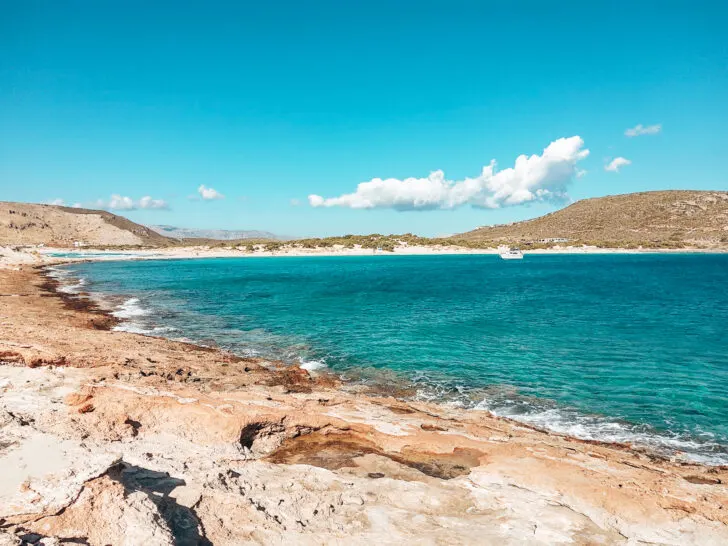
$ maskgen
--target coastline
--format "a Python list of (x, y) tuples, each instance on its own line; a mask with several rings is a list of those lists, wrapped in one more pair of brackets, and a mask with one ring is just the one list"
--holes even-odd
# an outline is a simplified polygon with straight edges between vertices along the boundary
[[(77, 491), (109, 492), (124, 479), (113, 477), (134, 467), (183, 477), (185, 484), (203, 483), (225, 465), (229, 474), (266, 476), (266, 484), (310, 478), (328, 485), (314, 494), (316, 506), (345, 480), (359, 498), (327, 516), (337, 521), (338, 533), (312, 514), (305, 525), (283, 526), (272, 517), (260, 523), (268, 538), (294, 536), (300, 541), (321, 542), (321, 532), (330, 539), (347, 536), (388, 538), (440, 532), (419, 520), (425, 508), (429, 519), (445, 518), (469, 525), (457, 535), (464, 543), (488, 533), (495, 541), (504, 518), (512, 528), (507, 539), (551, 543), (567, 540), (618, 543), (628, 539), (672, 543), (718, 543), (728, 538), (727, 490), (728, 468), (665, 460), (624, 446), (574, 439), (478, 412), (341, 390), (333, 377), (250, 358), (241, 358), (217, 350), (147, 336), (111, 331), (102, 311), (74, 303), (76, 296), (63, 297), (40, 279), (37, 269), (24, 264), (0, 271), (5, 288), (0, 303), (4, 326), (0, 344), (0, 388), (4, 390), (3, 409), (10, 417), (3, 430), (20, 447), (0, 449), (0, 462), (42, 437), (89, 444), (87, 458), (98, 463), (93, 478), (76, 469), (44, 499), (34, 500), (33, 492), (50, 491), (47, 476), (39, 471), (21, 477), (18, 491), (4, 483), (0, 489), (0, 506), (13, 506), (2, 518), (17, 528), (62, 532), (69, 524), (62, 515), (51, 515), (63, 504), (63, 513), (90, 510), (98, 498), (81, 499)], [(215, 495), (192, 494), (197, 500), (185, 515), (217, 545), (253, 538), (251, 527), (236, 531), (225, 525), (213, 531), (212, 517), (219, 509), (220, 495), (248, 515), (251, 496), (232, 492), (229, 484), (214, 488)], [(415, 482), (438, 506), (420, 506), (420, 500), (396, 501)], [(373, 508), (403, 514), (404, 521), (377, 529)], [(294, 517), (285, 506), (279, 509), (278, 520)], [(463, 494), (469, 499), (467, 508), (453, 502)], [(267, 495), (258, 490), (257, 501), (267, 507)], [(173, 455), (178, 441), (189, 448)], [(495, 518), (492, 512), (507, 507), (506, 514)], [(534, 503), (543, 510), (537, 517), (531, 513)], [(72, 502), (58, 501), (58, 490)], [(541, 534), (533, 533), (534, 516)], [(118, 454), (111, 465), (108, 453)]]
[[(355, 249), (339, 248), (331, 250), (322, 248), (310, 249), (287, 249), (279, 251), (258, 250), (250, 253), (237, 250), (202, 247), (188, 247), (147, 250), (131, 252), (117, 251), (108, 251), (109, 258), (102, 257), (103, 251), (89, 251), (96, 254), (92, 259), (159, 259), (249, 258), (296, 257), (316, 257), (405, 256), (415, 256), (486, 255), (499, 255), (499, 249), (471, 249), (460, 247), (398, 247), (392, 252), (363, 249)], [(721, 254), (728, 253), (728, 249), (722, 248), (709, 249), (695, 248), (669, 249), (634, 249), (583, 247), (565, 247), (546, 249), (526, 249), (524, 255), (605, 255), (624, 254), (628, 255), (659, 254)], [(61, 249), (45, 249), (50, 253)], [(82, 255), (84, 250), (77, 252)]]
[[(218, 338), (210, 331), (200, 336), (196, 325), (168, 321), (169, 309), (161, 310), (143, 293), (124, 291), (124, 297), (114, 291), (92, 292), (78, 298), (80, 291), (88, 290), (86, 282), (95, 277), (91, 271), (86, 272), (80, 277), (70, 269), (49, 266), (45, 268), (57, 289), (58, 294), (73, 306), (86, 301), (90, 301), (89, 309), (103, 308), (114, 330), (213, 347), (223, 346), (239, 357), (255, 356), (277, 361), (282, 365), (300, 367), (316, 376), (329, 375), (345, 389), (362, 394), (394, 396), (402, 401), (433, 401), (443, 405), (485, 412), (540, 431), (586, 441), (602, 442), (608, 445), (623, 445), (657, 457), (714, 466), (728, 465), (724, 443), (694, 436), (676, 434), (672, 428), (661, 429), (623, 419), (612, 417), (610, 413), (591, 408), (577, 407), (545, 397), (519, 396), (508, 383), (473, 386), (469, 389), (454, 385), (446, 377), (425, 377), (420, 373), (413, 375), (390, 368), (334, 366), (320, 355), (311, 357), (290, 350), (298, 344), (293, 339), (281, 344), (280, 340), (266, 339), (263, 348), (253, 340), (241, 344)], [(515, 399), (530, 409), (511, 411)], [(505, 402), (495, 402), (501, 395), (505, 395)]]
[[(476, 249), (460, 247), (438, 247), (420, 246), (398, 247), (392, 252), (358, 248), (323, 248), (305, 249), (301, 248), (270, 251), (262, 249), (251, 252), (229, 248), (213, 248), (208, 246), (110, 250), (89, 248), (19, 247), (0, 246), (0, 268), (15, 267), (21, 264), (43, 264), (50, 265), (86, 261), (119, 260), (144, 260), (228, 258), (318, 257), (401, 256), (499, 255), (499, 250), (494, 248)], [(642, 248), (629, 249), (623, 248), (600, 248), (592, 246), (558, 246), (553, 248), (525, 249), (523, 255), (608, 255), (700, 254), (728, 254), (728, 248), (723, 247), (707, 248), (692, 248), (662, 249)]]

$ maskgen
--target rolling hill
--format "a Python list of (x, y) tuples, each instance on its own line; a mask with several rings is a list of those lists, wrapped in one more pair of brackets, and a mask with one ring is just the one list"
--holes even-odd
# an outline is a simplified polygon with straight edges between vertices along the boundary
[(6, 202), (0, 202), (0, 244), (11, 245), (40, 244), (70, 246), (77, 242), (89, 245), (121, 245), (166, 246), (177, 243), (144, 226), (135, 223), (125, 218), (106, 211), (37, 204)]
[(699, 191), (673, 190), (625, 194), (581, 200), (558, 211), (534, 219), (502, 225), (482, 227), (459, 235), (454, 238), (472, 241), (535, 242), (546, 239), (564, 238), (576, 242), (603, 243), (618, 245), (646, 242), (654, 243), (711, 244), (728, 242), (728, 191)]

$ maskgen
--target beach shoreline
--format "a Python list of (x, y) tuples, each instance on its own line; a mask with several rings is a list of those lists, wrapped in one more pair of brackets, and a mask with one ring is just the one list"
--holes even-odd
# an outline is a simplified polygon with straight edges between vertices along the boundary
[[(475, 249), (460, 247), (428, 247), (424, 246), (398, 247), (392, 252), (382, 250), (338, 248), (332, 250), (323, 248), (309, 249), (286, 249), (275, 251), (259, 250), (248, 252), (232, 249), (211, 248), (202, 246), (198, 247), (164, 248), (139, 251), (108, 251), (108, 254), (124, 260), (123, 254), (128, 254), (129, 259), (178, 259), (282, 257), (347, 257), (380, 256), (390, 257), (401, 256), (458, 256), (481, 255), (500, 255), (500, 250), (495, 248)], [(560, 247), (544, 249), (523, 249), (524, 255), (613, 255), (617, 254), (636, 255), (673, 254), (721, 254), (728, 253), (728, 249), (723, 248), (635, 249), (613, 248), (588, 247)], [(60, 249), (44, 249), (46, 254), (64, 251)], [(101, 254), (105, 251), (91, 251), (89, 252)], [(81, 249), (78, 253), (83, 254), (85, 250)]]
[[(344, 248), (286, 249), (282, 251), (257, 250), (253, 252), (227, 248), (212, 248), (208, 246), (134, 249), (97, 249), (90, 247), (74, 248), (42, 246), (0, 246), (0, 268), (14, 268), (24, 264), (53, 265), (91, 261), (122, 260), (172, 260), (226, 258), (268, 258), (287, 257), (291, 258), (312, 257), (363, 257), (470, 256), (481, 255), (496, 256), (501, 252), (496, 248), (474, 249), (460, 247), (428, 247), (424, 246), (398, 247), (392, 252), (367, 249), (354, 249)], [(642, 255), (677, 254), (728, 254), (728, 248), (721, 247), (709, 248), (687, 248), (665, 249), (638, 248), (634, 249), (616, 248), (601, 248), (590, 246), (569, 246), (544, 249), (523, 249), (526, 258), (530, 255), (544, 256), (555, 255)]]
[[(320, 356), (308, 357), (296, 352), (297, 341), (288, 340), (289, 346), (284, 346), (270, 338), (267, 347), (244, 344), (226, 344), (227, 349), (240, 357), (265, 355), (267, 359), (280, 360), (280, 365), (297, 366), (317, 376), (326, 375), (342, 386), (365, 394), (394, 396), (402, 401), (432, 401), (465, 409), (482, 411), (546, 433), (558, 434), (572, 439), (600, 442), (610, 445), (628, 446), (657, 457), (669, 459), (679, 453), (679, 460), (713, 466), (727, 465), (721, 445), (696, 443), (696, 437), (676, 437), (671, 429), (656, 429), (600, 413), (596, 409), (584, 410), (543, 397), (521, 396), (510, 382), (500, 384), (472, 385), (470, 389), (434, 379), (413, 378), (410, 374), (387, 367), (381, 368), (374, 365), (363, 367), (336, 366)], [(170, 308), (162, 311), (144, 293), (125, 290), (123, 295), (112, 292), (95, 292), (93, 270), (84, 270), (81, 277), (71, 269), (71, 276), (58, 264), (42, 268), (43, 274), (52, 285), (55, 293), (68, 304), (104, 315), (99, 321), (107, 321), (114, 330), (217, 348), (220, 341), (211, 331), (200, 337), (193, 325), (172, 323), (159, 316), (173, 312)], [(521, 410), (514, 415), (508, 411), (516, 399), (532, 410)], [(503, 392), (507, 397), (505, 405), (491, 402)], [(204, 323), (202, 316), (195, 320)], [(88, 262), (98, 261), (89, 257)], [(67, 262), (71, 268), (75, 262)], [(86, 284), (90, 279), (91, 289)]]
[[(460, 529), (460, 541), (474, 541), (485, 529), (494, 534), (503, 521), (489, 514), (481, 499), (495, 493), (512, 507), (506, 518), (511, 528), (511, 540), (530, 529), (535, 517), (539, 528), (582, 543), (588, 538), (616, 544), (625, 538), (678, 544), (685, 539), (717, 544), (728, 537), (727, 493), (728, 468), (665, 459), (624, 446), (574, 439), (479, 412), (399, 399), (386, 393), (347, 392), (331, 374), (320, 374), (161, 338), (113, 331), (106, 312), (78, 302), (84, 298), (60, 293), (43, 279), (38, 267), (18, 262), (0, 272), (2, 278), (0, 364), (3, 411), (11, 416), (3, 431), (17, 447), (0, 450), (0, 458), (27, 457), (40, 436), (49, 443), (47, 463), (34, 462), (18, 482), (0, 484), (0, 506), (12, 507), (0, 514), (12, 526), (57, 537), (71, 524), (56, 512), (62, 504), (64, 513), (98, 506), (98, 498), (82, 499), (72, 492), (96, 490), (111, 496), (115, 474), (143, 466), (150, 471), (182, 476), (186, 484), (202, 484), (224, 467), (234, 474), (264, 473), (267, 484), (302, 479), (310, 474), (328, 485), (308, 499), (315, 504), (339, 489), (342, 478), (362, 500), (338, 512), (339, 535), (313, 514), (305, 527), (283, 528), (274, 520), (257, 521), (269, 538), (286, 537), (315, 542), (315, 531), (331, 538), (375, 532), (371, 513), (362, 520), (362, 506), (397, 511), (409, 523), (405, 526), (390, 524), (380, 536), (423, 536), (440, 531), (420, 521), (422, 507), (392, 500), (414, 482), (440, 507), (429, 506), (428, 520), (446, 517), (472, 526), (474, 535)], [(200, 493), (190, 520), (221, 545), (252, 537), (250, 526), (234, 532), (231, 524), (214, 526), (211, 519), (221, 502), (232, 503), (248, 517), (250, 498), (220, 484), (211, 496)], [(96, 470), (91, 477), (74, 467), (68, 454), (80, 449)], [(548, 513), (555, 499), (569, 506), (569, 515)], [(457, 495), (469, 497), (469, 506), (452, 505)], [(387, 489), (389, 495), (370, 496), (373, 485)], [(513, 497), (516, 488), (530, 490), (528, 498)], [(533, 517), (529, 507), (536, 503), (545, 512)], [(112, 507), (96, 508), (99, 519), (107, 516)], [(556, 535), (544, 534), (539, 541), (552, 544)], [(177, 441), (190, 447), (175, 455)], [(280, 507), (280, 521), (293, 516)], [(105, 526), (107, 537), (121, 531)], [(256, 501), (265, 503), (266, 495), (260, 490)], [(46, 486), (47, 498), (36, 494)]]

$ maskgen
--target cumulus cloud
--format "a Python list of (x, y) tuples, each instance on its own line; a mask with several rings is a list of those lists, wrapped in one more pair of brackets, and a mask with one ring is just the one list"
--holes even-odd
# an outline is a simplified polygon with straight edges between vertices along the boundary
[(198, 192), (203, 200), (215, 200), (224, 199), (225, 196), (213, 188), (207, 187), (203, 184), (198, 187)]
[(154, 199), (150, 196), (143, 196), (138, 202), (138, 207), (142, 209), (169, 209), (168, 205), (166, 201), (159, 199)]
[[(100, 199), (95, 202), (93, 206), (103, 209), (125, 211), (131, 211), (139, 209), (148, 209), (165, 210), (170, 207), (166, 201), (159, 199), (154, 199), (150, 196), (145, 196), (136, 201), (130, 197), (117, 194), (112, 194), (111, 198), (107, 200)], [(79, 203), (73, 206), (80, 206)]]
[(644, 126), (641, 124), (639, 124), (634, 127), (627, 129), (625, 132), (625, 136), (630, 137), (634, 137), (644, 135), (651, 135), (656, 134), (660, 132), (662, 127), (661, 124), (650, 125), (648, 126)]
[(134, 202), (130, 197), (122, 196), (117, 194), (113, 194), (108, 204), (108, 208), (114, 210), (133, 210), (137, 207)]
[(331, 207), (338, 206), (356, 209), (390, 208), (400, 210), (452, 209), (466, 205), (488, 208), (516, 205), (528, 202), (565, 198), (567, 186), (573, 177), (578, 174), (577, 163), (588, 156), (589, 150), (583, 148), (585, 142), (578, 136), (556, 140), (547, 146), (541, 155), (522, 155), (517, 158), (514, 166), (497, 172), (495, 159), (483, 168), (478, 176), (457, 181), (446, 179), (444, 172), (440, 170), (432, 172), (427, 178), (385, 179), (377, 178), (359, 184), (355, 192), (328, 199), (318, 195), (308, 195), (309, 204), (314, 207)]
[(616, 157), (609, 162), (604, 168), (606, 172), (619, 172), (620, 168), (631, 164), (631, 161), (623, 157)]

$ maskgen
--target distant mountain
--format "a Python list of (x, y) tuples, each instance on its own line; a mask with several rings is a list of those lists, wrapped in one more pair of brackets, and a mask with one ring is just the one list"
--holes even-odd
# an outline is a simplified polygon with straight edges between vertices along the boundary
[(660, 243), (728, 243), (728, 191), (705, 191), (671, 190), (625, 194), (581, 200), (561, 210), (530, 220), (495, 226), (485, 226), (454, 237), (462, 239), (490, 241), (538, 241), (544, 239), (567, 239), (571, 241), (617, 243), (655, 242)]
[(179, 239), (206, 239), (227, 241), (245, 239), (266, 239), (283, 240), (285, 238), (266, 231), (250, 230), (230, 230), (181, 228), (168, 225), (150, 225), (147, 227), (164, 236)]
[(70, 246), (76, 243), (92, 245), (125, 245), (168, 246), (178, 243), (150, 229), (125, 218), (106, 211), (38, 204), (9, 202), (0, 202), (0, 244), (40, 244)]

